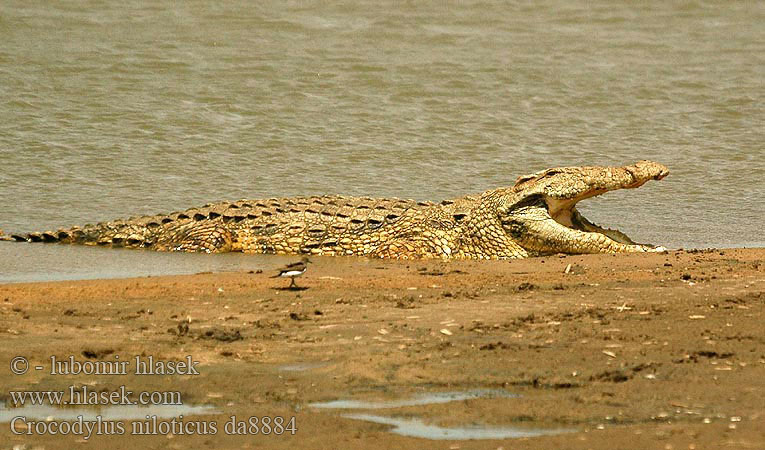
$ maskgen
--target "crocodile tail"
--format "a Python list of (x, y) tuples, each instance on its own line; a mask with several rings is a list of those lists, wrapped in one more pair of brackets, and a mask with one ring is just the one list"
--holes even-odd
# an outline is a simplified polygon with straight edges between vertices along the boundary
[(161, 222), (155, 222), (147, 220), (139, 220), (131, 219), (134, 221), (120, 221), (104, 223), (93, 225), (78, 226), (51, 231), (13, 234), (7, 239), (24, 242), (60, 243), (139, 248), (152, 246), (154, 242), (157, 228), (161, 227)]
[(97, 244), (108, 231), (103, 227), (98, 225), (87, 225), (84, 227), (75, 227), (53, 231), (34, 232), (14, 234), (10, 235), (10, 240), (21, 242), (66, 243), (89, 244)]
[(81, 227), (62, 228), (57, 231), (50, 231), (16, 234), (12, 234), (8, 239), (24, 242), (60, 243), (135, 248), (149, 248), (161, 251), (188, 251), (211, 252), (230, 251), (234, 241), (233, 237), (223, 224), (226, 218), (216, 219), (222, 215), (214, 212), (204, 215), (194, 209), (163, 215), (136, 217), (108, 222), (103, 222), (93, 225), (89, 224)]
[(10, 235), (8, 240), (13, 240), (19, 242), (57, 242), (60, 240), (54, 232), (47, 231), (45, 232), (38, 232), (15, 234)]

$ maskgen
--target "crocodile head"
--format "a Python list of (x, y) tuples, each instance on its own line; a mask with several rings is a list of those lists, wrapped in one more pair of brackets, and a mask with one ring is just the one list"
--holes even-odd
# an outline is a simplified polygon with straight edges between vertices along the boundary
[(659, 180), (668, 175), (669, 170), (661, 164), (649, 161), (641, 161), (633, 165), (618, 167), (567, 167), (550, 169), (530, 175), (520, 177), (512, 188), (506, 189), (499, 198), (499, 218), (506, 233), (530, 254), (573, 253), (600, 253), (660, 251), (665, 248), (635, 243), (622, 232), (600, 227), (587, 220), (575, 209), (578, 202), (613, 190), (638, 188), (650, 180)]

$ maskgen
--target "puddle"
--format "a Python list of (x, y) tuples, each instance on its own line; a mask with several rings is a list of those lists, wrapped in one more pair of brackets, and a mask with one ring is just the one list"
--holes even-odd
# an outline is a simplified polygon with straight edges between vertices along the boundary
[[(444, 427), (427, 424), (420, 419), (414, 418), (400, 418), (381, 416), (369, 414), (343, 414), (342, 417), (388, 425), (394, 427), (389, 431), (403, 436), (440, 440), (466, 440), (515, 438), (532, 437), (567, 433), (577, 431), (573, 429), (563, 429), (527, 428), (504, 426), (483, 426), (479, 425), (456, 427)], [(516, 398), (520, 396), (497, 389), (477, 389), (464, 391), (429, 393), (418, 395), (408, 399), (384, 401), (339, 400), (324, 402), (310, 403), (309, 407), (329, 409), (380, 409), (445, 403), (472, 399), (487, 398)]]
[(339, 409), (380, 409), (446, 403), (450, 402), (481, 398), (514, 398), (519, 396), (499, 389), (477, 389), (476, 390), (449, 392), (431, 393), (421, 394), (409, 399), (384, 401), (333, 400), (335, 401), (309, 403), (309, 406), (316, 408)]
[(298, 363), (282, 365), (277, 368), (278, 370), (283, 371), (296, 372), (300, 371), (304, 371), (313, 369), (326, 367), (331, 364), (328, 362), (304, 362), (302, 363)]
[(79, 416), (83, 416), (83, 420), (97, 420), (96, 416), (100, 416), (102, 420), (140, 420), (145, 419), (147, 415), (159, 418), (173, 418), (182, 415), (221, 414), (219, 410), (212, 406), (162, 405), (141, 406), (137, 405), (126, 405), (106, 406), (99, 409), (87, 408), (59, 408), (48, 405), (28, 405), (18, 408), (8, 408), (5, 403), (0, 403), (0, 423), (9, 422), (15, 417), (22, 416), (29, 419), (44, 420), (77, 420)]
[(394, 426), (390, 431), (403, 436), (440, 440), (498, 439), (532, 437), (560, 434), (577, 431), (573, 429), (542, 429), (511, 427), (479, 426), (455, 427), (451, 428), (425, 424), (421, 419), (408, 419), (396, 418), (365, 414), (347, 414), (342, 417)]

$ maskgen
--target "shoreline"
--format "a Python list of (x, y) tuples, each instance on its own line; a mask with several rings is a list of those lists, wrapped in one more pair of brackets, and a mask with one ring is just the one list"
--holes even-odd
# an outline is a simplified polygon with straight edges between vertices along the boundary
[[(105, 392), (117, 392), (122, 385), (133, 391), (181, 392), (184, 407), (211, 406), (217, 411), (185, 416), (187, 421), (216, 421), (218, 434), (94, 435), (88, 441), (115, 448), (161, 445), (239, 447), (248, 443), (266, 448), (299, 447), (395, 448), (406, 445), (421, 448), (507, 448), (752, 447), (765, 440), (765, 332), (765, 249), (736, 248), (614, 255), (562, 255), (507, 261), (373, 260), (361, 258), (317, 258), (297, 284), (303, 290), (285, 290), (290, 280), (269, 278), (272, 273), (252, 271), (110, 279), (0, 284), (0, 332), (6, 341), (0, 362), (22, 355), (31, 366), (48, 364), (52, 357), (90, 363), (143, 360), (195, 363), (196, 374), (61, 375), (34, 369), (22, 375), (0, 372), (4, 392), (0, 392), (0, 401), (8, 403), (10, 390), (65, 390), (74, 385)], [(404, 436), (389, 432), (402, 417), (454, 430), (477, 423), (488, 429), (514, 426), (526, 431), (568, 429), (569, 433), (489, 440), (438, 440)], [(297, 433), (276, 436), (230, 434), (223, 427), (231, 417), (295, 417)], [(48, 448), (66, 448), (83, 441), (83, 436), (16, 435), (3, 422), (0, 433), (14, 444), (41, 444)], [(493, 395), (427, 404), (406, 403), (425, 394), (493, 391)], [(334, 400), (385, 401), (389, 407), (378, 409), (330, 409), (310, 405)], [(377, 423), (347, 416), (372, 412), (387, 421)]]
[[(235, 273), (252, 270), (269, 270), (299, 259), (301, 255), (277, 254), (262, 254), (226, 253), (216, 255), (191, 253), (161, 252), (139, 249), (105, 248), (94, 246), (69, 245), (63, 244), (11, 243), (4, 246), (0, 240), (0, 259), (14, 257), (13, 263), (0, 263), (0, 285), (79, 281), (122, 280), (171, 276), (186, 276), (201, 273)], [(670, 252), (698, 252), (702, 251), (763, 250), (765, 246), (737, 246), (731, 247), (681, 248), (666, 250)], [(327, 264), (338, 264), (332, 261), (355, 259), (377, 261), (369, 258), (353, 256), (326, 257)], [(14, 252), (18, 246), (24, 246), (25, 252)], [(71, 260), (81, 261), (79, 266), (71, 266)], [(512, 259), (503, 261), (509, 265), (520, 260)], [(543, 259), (551, 256), (543, 256), (525, 259)], [(400, 260), (401, 264), (417, 260)], [(460, 261), (444, 261), (456, 264)], [(440, 260), (418, 260), (422, 262)], [(88, 270), (96, 266), (99, 270)]]

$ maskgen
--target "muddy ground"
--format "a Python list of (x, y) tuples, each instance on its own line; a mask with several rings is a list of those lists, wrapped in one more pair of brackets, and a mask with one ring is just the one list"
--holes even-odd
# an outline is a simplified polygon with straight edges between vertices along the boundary
[[(288, 280), (270, 278), (271, 268), (260, 273), (220, 273), (131, 279), (0, 285), (1, 399), (10, 404), (10, 391), (66, 390), (71, 386), (109, 393), (123, 386), (132, 391), (178, 391), (185, 405), (214, 405), (221, 414), (185, 415), (183, 420), (217, 424), (217, 434), (131, 434), (131, 421), (124, 420), (124, 435), (26, 435), (35, 427), (17, 423), (14, 434), (8, 422), (0, 424), (3, 445), (52, 448), (369, 448), (514, 449), (657, 448), (662, 449), (765, 448), (765, 249), (728, 249), (641, 255), (556, 256), (508, 262), (395, 262), (348, 258), (317, 258), (298, 283), (302, 290), (285, 290)], [(559, 434), (506, 439), (436, 440), (392, 434), (392, 426), (344, 417), (347, 413), (368, 413), (390, 418), (418, 419), (442, 427), (517, 427), (524, 430), (568, 430)], [(183, 360), (190, 354), (200, 375), (135, 375), (132, 362), (124, 375), (51, 375), (51, 359), (114, 362), (117, 354), (123, 362), (151, 356), (156, 360)], [(485, 398), (368, 410), (314, 408), (310, 403), (337, 400), (408, 400), (427, 393), (483, 390), (492, 392)], [(295, 417), (296, 434), (227, 435), (223, 426), (230, 417)], [(10, 373), (10, 361), (19, 355), (27, 359), (30, 370), (20, 376)]]

